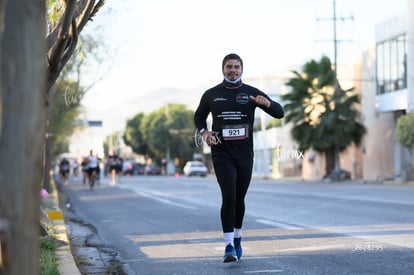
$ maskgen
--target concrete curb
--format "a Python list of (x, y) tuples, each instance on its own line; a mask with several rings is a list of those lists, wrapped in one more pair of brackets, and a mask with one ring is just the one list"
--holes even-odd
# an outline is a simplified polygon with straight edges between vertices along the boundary
[(56, 255), (59, 260), (58, 267), (59, 265), (59, 275), (79, 275), (81, 274), (74, 260), (73, 256), (71, 252), (70, 245), (67, 235), (66, 226), (63, 220), (53, 220), (52, 222), (54, 226), (56, 234), (56, 238), (61, 241), (66, 243), (66, 244), (58, 247), (56, 251)]
[(45, 211), (50, 223), (52, 224), (55, 232), (55, 237), (60, 241), (61, 245), (57, 248), (56, 253), (57, 258), (58, 256), (58, 267), (60, 275), (79, 275), (81, 274), (76, 264), (71, 251), (66, 225), (64, 221), (63, 213), (59, 207), (59, 201), (57, 189), (56, 185), (54, 183), (53, 188), (53, 192), (49, 196), (47, 200), (49, 207)]

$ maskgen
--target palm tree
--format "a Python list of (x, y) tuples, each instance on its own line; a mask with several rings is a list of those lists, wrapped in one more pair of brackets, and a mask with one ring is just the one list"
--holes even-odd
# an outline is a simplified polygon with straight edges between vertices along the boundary
[(354, 92), (354, 88), (343, 90), (335, 78), (335, 74), (328, 57), (323, 56), (319, 62), (312, 60), (306, 63), (303, 67), (303, 74), (293, 70), (295, 77), (289, 79), (286, 85), (291, 87), (290, 93), (283, 95), (282, 98), (286, 103), (284, 107), (286, 122), (292, 122), (294, 126), (291, 133), (293, 138), (299, 145), (299, 149), (304, 151), (312, 149), (320, 153), (324, 153), (326, 157), (326, 171), (325, 178), (329, 177), (337, 180), (343, 178), (344, 174), (340, 167), (339, 158), (339, 152), (343, 151), (352, 143), (359, 145), (363, 136), (366, 131), (365, 127), (359, 121), (360, 114), (358, 108), (360, 101), (359, 96)]

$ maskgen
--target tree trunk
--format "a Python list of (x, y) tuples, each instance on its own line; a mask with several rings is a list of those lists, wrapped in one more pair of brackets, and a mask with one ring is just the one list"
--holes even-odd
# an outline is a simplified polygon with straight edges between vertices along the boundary
[(335, 154), (333, 146), (332, 148), (326, 150), (325, 153), (325, 174), (324, 178), (326, 178), (334, 171), (335, 165)]
[(39, 226), (40, 198), (39, 191), (41, 186), (42, 166), (42, 148), (44, 137), (44, 121), (45, 117), (44, 100), (44, 92), (46, 88), (45, 25), (45, 1), (37, 0), (15, 0), (6, 2), (2, 0), (0, 6), (0, 27), (4, 24), (4, 28), (0, 28), (0, 63), (1, 67), (0, 90), (0, 153), (0, 224), (2, 248), (3, 252), (1, 256), (6, 262), (1, 268), (1, 274), (13, 275), (30, 274), (39, 274)]
[(340, 151), (338, 146), (335, 146), (334, 151), (334, 169), (335, 173), (339, 175), (340, 171), (341, 171), (340, 162)]
[(44, 148), (43, 171), (43, 186), (46, 190), (50, 191), (50, 178), (51, 180), (50, 174), (52, 158), (52, 118), (54, 98), (54, 94), (51, 88), (46, 94), (47, 99), (46, 112), (46, 120), (45, 137), (44, 141), (45, 143)]
[(407, 169), (407, 180), (409, 181), (413, 181), (414, 179), (414, 167), (413, 152), (414, 148), (412, 147), (410, 148), (409, 149), (409, 161)]

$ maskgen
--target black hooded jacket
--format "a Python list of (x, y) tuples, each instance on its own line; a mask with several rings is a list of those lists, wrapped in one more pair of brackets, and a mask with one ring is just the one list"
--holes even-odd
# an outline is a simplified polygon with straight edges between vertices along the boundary
[[(211, 147), (212, 157), (221, 156), (234, 159), (246, 157), (253, 157), (253, 135), (254, 113), (257, 106), (273, 117), (278, 118), (283, 118), (284, 114), (282, 106), (278, 103), (270, 99), (266, 94), (254, 87), (243, 83), (240, 87), (234, 88), (227, 88), (224, 82), (206, 91), (202, 96), (194, 117), (195, 126), (199, 131), (203, 129), (207, 130), (206, 119), (211, 112), (213, 120), (212, 129), (220, 143)], [(249, 98), (250, 95), (255, 96), (262, 95), (271, 101), (271, 106), (268, 108), (264, 106), (259, 106)]]

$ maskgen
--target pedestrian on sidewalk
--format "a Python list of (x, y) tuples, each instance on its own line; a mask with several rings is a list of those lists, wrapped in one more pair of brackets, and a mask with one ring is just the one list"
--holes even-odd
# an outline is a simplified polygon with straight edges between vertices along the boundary
[[(236, 261), (242, 257), (241, 232), (245, 210), (245, 197), (251, 180), (253, 163), (253, 125), (255, 118), (254, 113), (257, 106), (275, 118), (283, 118), (284, 112), (280, 104), (270, 99), (268, 95), (256, 88), (242, 82), (243, 64), (242, 59), (236, 54), (232, 53), (225, 56), (222, 62), (222, 72), (225, 80), (204, 92), (194, 116), (195, 125), (202, 138), (211, 148), (212, 160), (217, 180), (220, 187), (222, 197), (221, 214), (221, 221), (225, 244), (224, 262)], [(213, 121), (212, 129), (208, 131), (206, 119), (211, 112)]]

